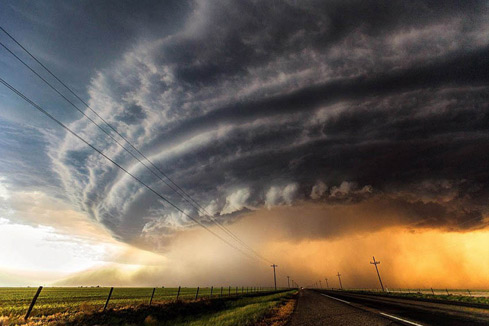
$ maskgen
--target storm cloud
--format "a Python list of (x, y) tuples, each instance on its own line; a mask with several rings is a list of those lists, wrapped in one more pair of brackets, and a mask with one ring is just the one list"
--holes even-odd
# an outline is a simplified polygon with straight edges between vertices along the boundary
[[(326, 206), (365, 204), (401, 217), (394, 222), (415, 227), (431, 227), (460, 230), (482, 227), (488, 214), (489, 184), (489, 34), (489, 17), (487, 1), (210, 1), (198, 0), (179, 7), (179, 28), (158, 35), (155, 20), (148, 18), (152, 36), (139, 39), (121, 55), (97, 68), (88, 85), (89, 104), (219, 221), (230, 223), (251, 211), (308, 202)], [(68, 134), (61, 140), (50, 138), (46, 146), (52, 170), (69, 200), (105, 226), (120, 240), (164, 247), (172, 233), (196, 225), (191, 220), (158, 198)], [(131, 172), (159, 191), (188, 214), (210, 223), (207, 217), (164, 185), (135, 160), (85, 119), (75, 119), (70, 125)], [(327, 231), (319, 233), (324, 237), (331, 236)]]

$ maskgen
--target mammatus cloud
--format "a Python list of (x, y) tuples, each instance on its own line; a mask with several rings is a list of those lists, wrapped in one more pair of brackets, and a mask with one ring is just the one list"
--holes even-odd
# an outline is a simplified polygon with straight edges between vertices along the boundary
[(285, 187), (273, 186), (267, 191), (265, 198), (265, 205), (269, 208), (282, 204), (291, 205), (297, 194), (298, 189), (298, 185), (296, 183), (292, 183), (284, 186)]
[[(195, 1), (179, 29), (170, 34), (142, 39), (111, 63), (94, 74), (88, 88), (89, 104), (135, 144), (150, 159), (219, 221), (228, 222), (252, 210), (296, 205), (311, 201), (327, 207), (366, 204), (402, 217), (394, 222), (421, 227), (435, 227), (459, 230), (481, 226), (488, 211), (489, 175), (486, 166), (489, 156), (489, 93), (487, 73), (489, 48), (487, 3), (483, 1), (352, 1), (348, 2), (330, 1), (201, 1)], [(194, 225), (186, 216), (152, 194), (67, 134), (60, 142), (50, 138), (47, 145), (50, 168), (58, 180), (64, 196), (122, 241), (158, 248), (167, 246), (174, 233)], [(72, 121), (71, 127), (89, 139), (111, 157), (191, 215), (209, 224), (208, 218), (149, 173), (144, 167), (85, 120)], [(379, 219), (373, 213), (368, 219)]]
[(226, 198), (226, 203), (220, 214), (223, 215), (229, 214), (242, 209), (246, 207), (246, 204), (251, 194), (249, 188), (245, 188), (243, 189), (239, 189), (235, 191), (228, 196)]
[(312, 188), (310, 195), (311, 198), (314, 199), (318, 199), (322, 197), (323, 195), (328, 189), (327, 185), (323, 182), (322, 181), (318, 181)]

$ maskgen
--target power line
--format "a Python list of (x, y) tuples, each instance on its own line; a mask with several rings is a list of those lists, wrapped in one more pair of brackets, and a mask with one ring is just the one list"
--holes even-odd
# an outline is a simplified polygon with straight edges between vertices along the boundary
[[(140, 155), (147, 161), (160, 173), (170, 181), (178, 190), (174, 188), (157, 175), (155, 175), (172, 190), (179, 195), (186, 201), (199, 211), (203, 211), (209, 218), (225, 232), (261, 259), (267, 262), (271, 262), (262, 256), (238, 237), (231, 231), (215, 219), (196, 201), (167, 175), (160, 169), (139, 150), (120, 133), (94, 110), (69, 87), (62, 81), (48, 68), (43, 64), (29, 51), (22, 45), (9, 33), (2, 27), (0, 25), (0, 29), (20, 47), (32, 58), (62, 85), (88, 108), (92, 112), (99, 118), (114, 132), (118, 135)], [(156, 174), (130, 151), (121, 144), (111, 135), (104, 129), (89, 117), (62, 94), (53, 86), (16, 55), (2, 43), (0, 43), (3, 47), (37, 76), (48, 85), (57, 93), (100, 129), (109, 136), (120, 146), (129, 153), (154, 174)], [(190, 201), (184, 196), (185, 194), (190, 200)], [(179, 189), (184, 195), (180, 194)]]
[[(184, 190), (150, 160), (138, 149), (109, 123), (93, 109), (80, 97), (48, 68), (41, 62), (28, 50), (21, 44), (9, 33), (2, 27), (0, 25), (0, 29), (32, 58), (72, 94), (88, 108), (93, 113), (101, 120), (114, 132), (120, 137), (134, 150), (155, 169), (168, 180), (173, 186), (165, 181), (144, 163), (137, 156), (124, 146), (108, 132), (87, 115), (57, 89), (6, 46), (0, 42), (2, 46), (33, 73), (70, 104), (85, 117), (113, 140), (153, 174), (169, 187), (169, 188), (180, 196), (199, 212), (203, 211), (208, 218), (232, 238), (265, 262), (270, 263), (271, 261), (265, 258), (257, 252), (226, 227), (220, 223)], [(173, 188), (174, 185), (177, 189)]]
[(202, 227), (209, 232), (231, 247), (241, 252), (241, 253), (249, 258), (255, 258), (229, 242), (218, 234), (214, 232), (195, 218), (188, 214), (173, 203), (137, 177), (109, 157), (100, 150), (90, 143), (48, 112), (41, 107), (0, 77), (0, 83), (1, 83), (17, 95), (36, 109), (48, 117), (59, 125), (74, 136), (80, 140), (88, 146), (113, 164), (121, 170), (153, 193), (161, 199), (166, 202), (180, 212)]
[[(65, 100), (92, 123), (113, 140), (119, 146), (127, 152), (147, 169), (155, 176), (158, 178), (170, 188), (178, 194), (195, 208), (199, 211), (201, 211), (191, 203), (184, 197), (179, 193), (169, 184), (162, 178), (151, 169), (139, 158), (104, 129), (96, 122), (75, 105), (74, 103), (67, 98), (57, 89), (38, 73), (33, 69), (24, 61), (20, 58), (14, 53), (4, 44), (0, 40), (0, 45), (12, 55), (32, 72)], [(221, 225), (214, 221), (217, 225), (219, 226)], [(210, 215), (207, 216), (211, 217)], [(264, 261), (268, 262), (267, 260)]]
[[(135, 150), (139, 154), (172, 183), (176, 187), (192, 200), (195, 204), (201, 207), (197, 202), (178, 185), (167, 175), (156, 166), (141, 152), (109, 123), (92, 108), (68, 86), (61, 80), (48, 68), (41, 62), (28, 50), (21, 44), (9, 33), (2, 27), (0, 25), (0, 29), (32, 58), (73, 95), (80, 101), (93, 113), (100, 119), (114, 132), (119, 136)], [(9, 50), (7, 50), (11, 53), (20, 61), (25, 65), (40, 78), (54, 89), (55, 91), (66, 99), (63, 95), (62, 95), (52, 86), (44, 79), (32, 69), (24, 62)], [(172, 188), (168, 185), (173, 191), (178, 192)]]

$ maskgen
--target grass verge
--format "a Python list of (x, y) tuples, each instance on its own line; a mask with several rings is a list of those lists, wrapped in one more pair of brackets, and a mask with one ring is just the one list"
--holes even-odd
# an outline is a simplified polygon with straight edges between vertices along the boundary
[(431, 294), (419, 293), (420, 292), (414, 293), (384, 292), (366, 291), (347, 291), (349, 292), (363, 294), (376, 295), (392, 297), (417, 299), (426, 300), (444, 301), (453, 302), (458, 302), (470, 304), (485, 305), (489, 305), (489, 297), (479, 297), (463, 295), (452, 294), (448, 295)]

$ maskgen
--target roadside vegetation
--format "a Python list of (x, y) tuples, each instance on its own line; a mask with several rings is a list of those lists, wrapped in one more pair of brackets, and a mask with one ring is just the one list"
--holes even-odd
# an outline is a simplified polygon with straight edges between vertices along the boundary
[[(452, 292), (449, 294), (439, 294), (440, 291), (435, 292), (435, 294), (424, 293), (419, 291), (413, 290), (409, 292), (384, 292), (364, 290), (355, 290), (350, 292), (371, 294), (396, 297), (413, 298), (417, 299), (438, 300), (460, 302), (470, 303), (481, 304), (489, 305), (489, 296), (479, 295), (477, 291), (473, 291), (470, 295), (464, 291), (460, 290), (449, 290)], [(478, 291), (480, 292), (487, 294), (487, 291)], [(427, 292), (429, 290), (423, 290)]]
[[(47, 325), (51, 326), (70, 325), (76, 326), (83, 325), (128, 325), (198, 326), (202, 325), (225, 326), (267, 325), (279, 326), (285, 324), (288, 317), (293, 310), (296, 291), (285, 291), (276, 293), (256, 293), (240, 296), (184, 301), (161, 301), (151, 306), (147, 304), (136, 304), (113, 307), (104, 312), (98, 306), (82, 304), (78, 307), (83, 308), (75, 312), (59, 312), (43, 316), (39, 315), (30, 319), (26, 325)], [(7, 317), (0, 317), (0, 325), (14, 325), (25, 324), (22, 316), (12, 314)]]

